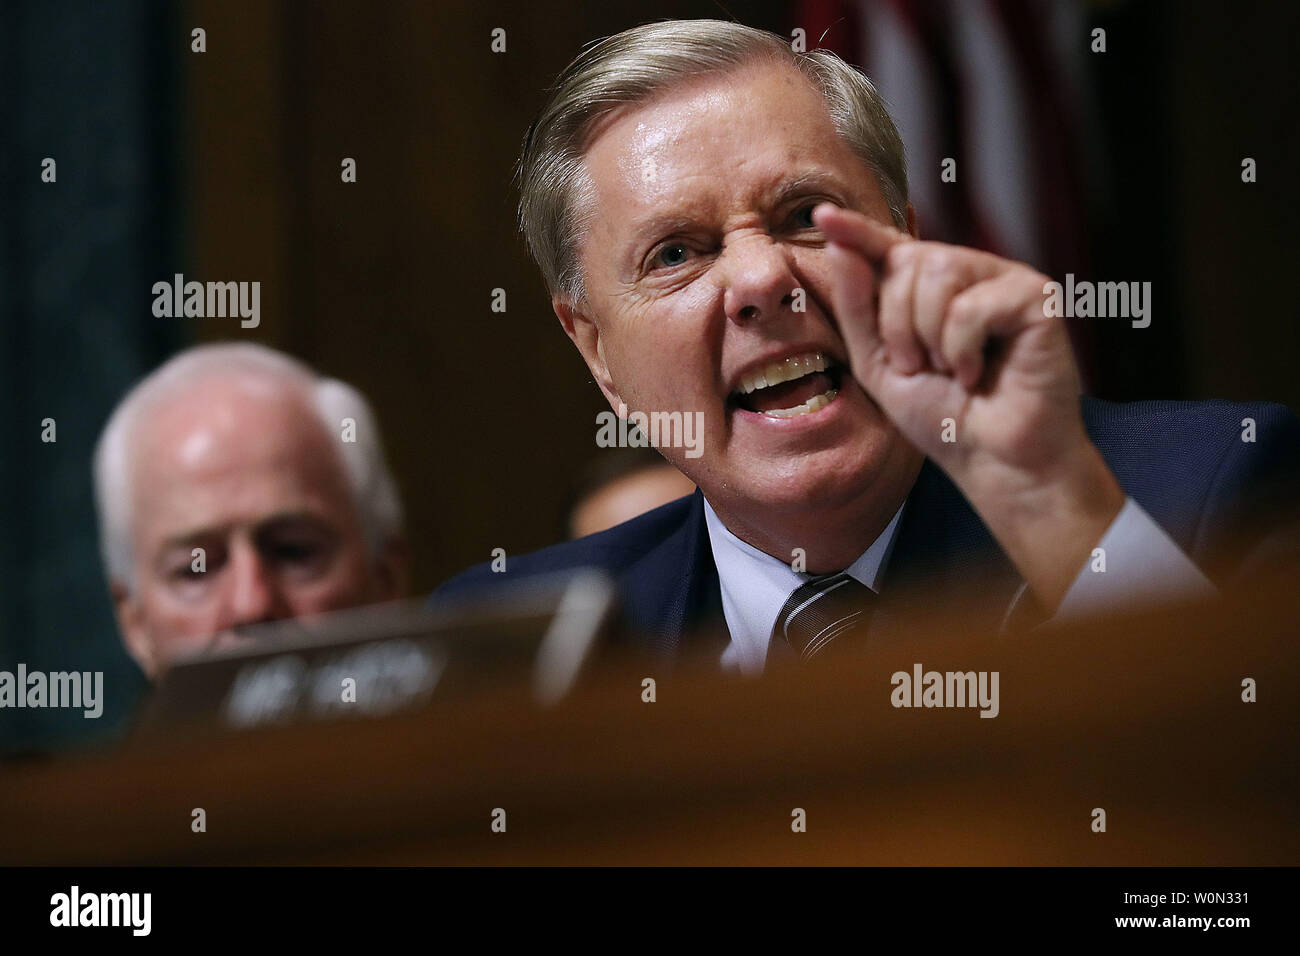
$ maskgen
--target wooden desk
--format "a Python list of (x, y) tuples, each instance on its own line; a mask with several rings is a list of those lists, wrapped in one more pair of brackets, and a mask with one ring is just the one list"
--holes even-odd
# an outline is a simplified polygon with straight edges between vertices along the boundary
[[(751, 681), (723, 679), (706, 666), (682, 666), (672, 673), (629, 661), (606, 662), (562, 705), (544, 712), (531, 704), (523, 685), (489, 689), (413, 713), (135, 743), (110, 753), (8, 766), (0, 775), (0, 863), (753, 864), (1044, 864), (1247, 865), (1300, 863), (1300, 774), (1296, 738), (1300, 658), (1291, 582), (1280, 582), (1229, 605), (1133, 616), (1009, 640), (985, 636), (954, 637), (960, 622), (936, 620), (908, 647), (873, 648)], [(983, 720), (976, 710), (894, 708), (890, 675), (920, 662), (928, 669), (999, 671), (1000, 714)], [(1258, 703), (1243, 703), (1241, 681), (1250, 676), (1258, 683)], [(642, 702), (642, 677), (657, 678), (657, 702)], [(194, 807), (206, 809), (207, 833), (190, 831)], [(793, 808), (806, 810), (807, 833), (791, 832)], [(506, 833), (490, 831), (492, 809), (506, 810)], [(1092, 810), (1106, 810), (1107, 832), (1092, 832)]]

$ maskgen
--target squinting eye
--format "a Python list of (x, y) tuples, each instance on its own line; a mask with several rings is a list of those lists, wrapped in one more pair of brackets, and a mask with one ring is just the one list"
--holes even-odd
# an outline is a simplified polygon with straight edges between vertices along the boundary
[(279, 562), (294, 564), (304, 564), (316, 559), (322, 550), (318, 544), (314, 542), (290, 541), (276, 542), (272, 547), (268, 549), (272, 557)]
[(799, 225), (804, 228), (814, 228), (812, 217), (813, 210), (817, 207), (818, 203), (810, 203), (796, 211), (794, 218)]
[[(654, 257), (656, 264), (669, 267), (682, 264), (685, 260), (687, 252), (685, 245), (679, 242), (664, 246)], [(680, 252), (680, 257), (676, 254)]]

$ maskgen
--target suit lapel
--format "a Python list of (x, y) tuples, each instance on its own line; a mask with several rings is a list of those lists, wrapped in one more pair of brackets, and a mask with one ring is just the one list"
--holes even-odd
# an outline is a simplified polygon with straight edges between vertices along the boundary
[(666, 658), (675, 656), (689, 638), (695, 650), (695, 635), (718, 635), (725, 642), (727, 634), (722, 608), (719, 581), (708, 538), (702, 493), (697, 489), (681, 523), (648, 552), (622, 572), (619, 582), (625, 603), (625, 615), (634, 632), (646, 636), (649, 651)]
[(979, 624), (996, 627), (1023, 579), (976, 513), (942, 469), (926, 459), (906, 503), (894, 548), (882, 579), (879, 615), (883, 624), (903, 617), (908, 609), (924, 603), (928, 608), (961, 602), (964, 617), (971, 613), (979, 617)]
[[(874, 616), (885, 634), (905, 621), (908, 608), (962, 604), (964, 619), (995, 629), (1023, 579), (973, 509), (941, 469), (927, 459), (908, 498), (892, 553), (882, 578), (881, 601)], [(720, 587), (708, 537), (702, 492), (695, 491), (680, 523), (618, 576), (627, 623), (657, 657), (673, 658), (689, 644), (692, 652), (720, 652), (729, 638), (722, 609)]]

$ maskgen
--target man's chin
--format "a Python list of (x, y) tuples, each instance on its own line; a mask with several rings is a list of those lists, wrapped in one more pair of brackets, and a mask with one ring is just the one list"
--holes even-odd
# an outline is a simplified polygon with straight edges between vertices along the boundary
[(856, 442), (779, 459), (757, 456), (730, 470), (730, 476), (701, 488), (716, 508), (721, 497), (730, 507), (752, 516), (774, 511), (788, 513), (813, 510), (833, 511), (849, 505), (871, 486), (887, 459), (887, 440), (875, 442)]

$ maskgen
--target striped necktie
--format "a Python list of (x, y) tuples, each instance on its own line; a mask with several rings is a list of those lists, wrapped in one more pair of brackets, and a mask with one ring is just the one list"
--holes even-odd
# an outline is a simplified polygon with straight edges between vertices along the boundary
[(819, 653), (834, 640), (845, 636), (856, 638), (865, 635), (869, 612), (878, 595), (846, 572), (840, 572), (814, 578), (796, 589), (780, 611), (770, 640), (785, 643), (796, 652), (801, 661), (807, 661)]

